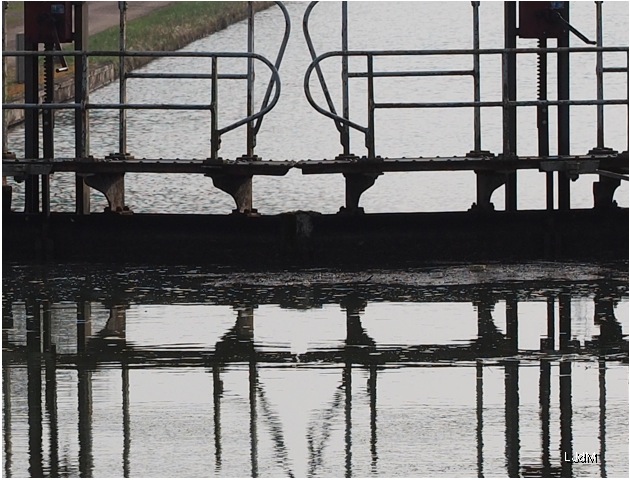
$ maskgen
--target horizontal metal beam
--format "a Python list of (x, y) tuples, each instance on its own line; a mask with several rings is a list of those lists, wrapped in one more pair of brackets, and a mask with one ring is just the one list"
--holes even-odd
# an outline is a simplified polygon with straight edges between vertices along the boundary
[(62, 55), (68, 57), (68, 56), (107, 57), (170, 57), (174, 58), (178, 57), (182, 58), (242, 58), (246, 59), (250, 58), (259, 60), (273, 67), (270, 61), (260, 54), (247, 52), (204, 52), (182, 51), (133, 51), (127, 50), (123, 52), (116, 50), (112, 51), (66, 50), (32, 51), (8, 51), (2, 52), (2, 57), (14, 57), (18, 56), (25, 57), (42, 57), (51, 56), (56, 57)]
[[(582, 106), (605, 105), (629, 105), (628, 99), (610, 99), (608, 100), (525, 100), (504, 102), (500, 101), (460, 102), (382, 102), (374, 104), (374, 108), (383, 109), (409, 109), (432, 108), (459, 108), (482, 107), (502, 107), (506, 105), (519, 107), (536, 106), (552, 106), (565, 105)], [(3, 104), (3, 110), (14, 110), (18, 109), (27, 110), (53, 110), (76, 109), (84, 108), (88, 110), (104, 109), (119, 110), (210, 110), (212, 105), (206, 104), (136, 104), (132, 103), (122, 104), (111, 103), (107, 104), (88, 104), (84, 105), (73, 103), (39, 103), (35, 104), (15, 103)]]
[[(346, 52), (338, 51), (327, 52), (316, 58), (313, 62), (332, 56), (346, 55), (351, 56), (425, 56), (448, 55), (468, 55), (472, 54), (489, 55), (496, 55), (506, 53), (526, 54), (571, 52), (572, 53), (619, 52), (629, 52), (629, 47), (603, 47), (517, 48), (470, 49), (396, 50), (351, 50)], [(68, 50), (61, 51), (2, 51), (2, 57), (60, 56), (121, 57), (164, 57), (221, 58), (255, 58), (267, 63), (267, 59), (261, 55), (255, 53), (241, 52), (202, 52), (180, 51), (129, 51), (121, 52), (117, 50), (110, 51)]]
[(305, 174), (360, 173), (410, 172), (431, 171), (483, 171), (506, 172), (528, 169), (541, 170), (543, 166), (557, 170), (578, 168), (579, 173), (596, 173), (597, 167), (610, 171), (615, 171), (621, 174), (628, 173), (628, 160), (627, 153), (616, 156), (589, 156), (537, 157), (521, 157), (505, 158), (501, 156), (471, 157), (438, 157), (361, 159), (352, 161), (340, 160), (302, 161), (295, 165)]
[[(125, 78), (163, 79), (213, 79), (214, 77), (212, 74), (193, 73), (138, 73), (130, 72), (125, 75)], [(218, 80), (224, 79), (247, 79), (247, 74), (219, 74), (215, 76)]]
[(179, 173), (202, 174), (221, 173), (229, 175), (261, 175), (280, 176), (284, 175), (294, 166), (295, 162), (287, 161), (229, 161), (212, 163), (205, 159), (160, 159), (122, 160), (87, 158), (83, 159), (67, 158), (60, 158), (56, 159), (33, 159), (3, 160), (2, 172), (6, 176), (11, 176), (29, 174), (48, 174), (58, 172), (75, 172), (81, 174), (116, 173)]
[(628, 73), (628, 68), (626, 67), (606, 67), (602, 69), (603, 74), (604, 73)]
[(366, 72), (349, 72), (348, 75), (351, 78), (366, 78), (371, 77), (375, 78), (384, 77), (388, 78), (397, 77), (420, 77), (443, 76), (470, 76), (474, 75), (474, 70), (436, 70), (434, 71), (408, 71), (386, 72), (375, 72), (370, 75)]
[(552, 106), (565, 105), (582, 106), (605, 105), (629, 105), (628, 99), (611, 99), (609, 100), (535, 100), (509, 101), (505, 102), (501, 101), (484, 101), (476, 102), (472, 101), (466, 102), (382, 102), (374, 104), (374, 108), (383, 109), (409, 109), (432, 108), (467, 108), (479, 106), (480, 107), (495, 107), (514, 106), (518, 107), (537, 106)]
[(32, 110), (54, 110), (75, 109), (98, 110), (96, 109), (127, 110), (133, 109), (136, 110), (210, 110), (211, 106), (208, 104), (135, 104), (131, 103), (123, 104), (89, 104), (83, 105), (75, 103), (43, 103), (39, 104), (3, 104), (3, 110), (17, 109)]
[(568, 52), (573, 53), (619, 52), (628, 53), (629, 47), (559, 47), (538, 48), (534, 47), (532, 48), (504, 48), (482, 49), (446, 49), (440, 50), (436, 49), (418, 50), (350, 50), (346, 52), (339, 50), (326, 52), (315, 58), (312, 63), (318, 63), (327, 58), (338, 56), (347, 56), (358, 57), (362, 56), (383, 57), (410, 56), (428, 56), (469, 55), (473, 54), (486, 55), (497, 55), (513, 53), (518, 54), (560, 53)]
[(57, 172), (75, 172), (85, 174), (108, 173), (181, 173), (204, 174), (222, 173), (229, 175), (268, 175), (279, 176), (284, 175), (292, 168), (298, 168), (305, 174), (410, 172), (431, 171), (512, 171), (526, 169), (537, 169), (541, 171), (571, 170), (582, 174), (603, 171), (623, 176), (628, 173), (628, 152), (617, 154), (570, 156), (522, 157), (505, 158), (501, 156), (459, 157), (434, 157), (361, 159), (305, 160), (301, 162), (265, 160), (238, 160), (211, 162), (205, 159), (139, 159), (127, 160), (87, 158), (83, 159), (68, 158), (48, 159), (3, 159), (3, 175), (10, 176), (29, 174), (47, 174)]

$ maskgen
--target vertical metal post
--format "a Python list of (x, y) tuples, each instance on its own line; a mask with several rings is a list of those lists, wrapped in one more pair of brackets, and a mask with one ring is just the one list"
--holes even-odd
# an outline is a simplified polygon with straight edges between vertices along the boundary
[[(545, 157), (549, 156), (549, 114), (547, 105), (539, 105), (537, 108), (538, 149), (538, 156)], [(542, 51), (537, 54), (538, 70), (537, 72), (538, 76), (538, 100), (546, 101), (548, 96), (547, 81), (547, 52)], [(554, 208), (554, 181), (553, 172), (546, 172), (546, 209), (551, 212)], [(543, 49), (547, 48), (547, 38), (538, 38), (538, 48)]]
[(250, 414), (250, 438), (251, 446), (250, 450), (251, 466), (251, 477), (254, 478), (258, 477), (258, 465), (257, 422), (256, 394), (258, 378), (257, 380), (256, 360), (252, 358), (249, 364), (249, 392)]
[[(3, 108), (2, 115), (2, 152), (3, 158), (7, 158), (15, 156), (8, 151), (8, 117), (7, 113)], [(2, 211), (8, 213), (11, 211), (12, 187), (7, 184), (5, 175), (2, 178)], [(2, 101), (4, 105), (7, 101), (7, 60), (3, 55), (2, 60)], [(6, 51), (6, 38), (7, 34), (6, 25), (6, 13), (9, 2), (3, 0), (2, 5), (2, 52)], [(16, 58), (16, 62), (21, 58)], [(19, 70), (19, 66), (16, 70)]]
[(560, 406), (560, 437), (561, 463), (561, 477), (572, 477), (572, 461), (564, 461), (564, 458), (572, 459), (572, 387), (572, 366), (570, 361), (560, 361), (560, 376), (559, 380), (560, 384), (559, 400)]
[(211, 103), (210, 107), (211, 117), (211, 153), (210, 157), (212, 161), (218, 161), (218, 153), (220, 146), (220, 138), (218, 132), (218, 57), (212, 57), (211, 66), (211, 73), (212, 77), (211, 82)]
[[(11, 158), (16, 156), (8, 150), (8, 117), (7, 113), (3, 108), (2, 115), (2, 152), (3, 158)], [(5, 175), (2, 178), (2, 206), (3, 212), (9, 213), (11, 209), (12, 187), (7, 184)], [(2, 52), (6, 51), (6, 38), (7, 34), (6, 23), (6, 12), (8, 8), (9, 2), (3, 0), (2, 4), (3, 8), (2, 15)], [(2, 83), (2, 101), (4, 105), (7, 101), (7, 60), (3, 55), (2, 60), (2, 77), (4, 81)], [(18, 57), (15, 62), (19, 65), (18, 61), (24, 57)], [(19, 72), (19, 67), (15, 69)], [(22, 44), (22, 49), (25, 47)], [(24, 82), (22, 77), (22, 83)], [(18, 50), (20, 49), (18, 45)], [(23, 70), (23, 62), (22, 67)]]
[(49, 301), (42, 301), (42, 312), (43, 316), (42, 329), (42, 351), (46, 353), (54, 353), (55, 348), (52, 339), (52, 314)]
[[(603, 100), (603, 52), (599, 50), (596, 54), (596, 80), (597, 100), (599, 101)], [(598, 103), (597, 107), (597, 148), (601, 149), (605, 147), (604, 138), (604, 105)], [(603, 47), (603, 30), (602, 1), (595, 1), (596, 9), (596, 46), (599, 48)]]
[(542, 469), (542, 477), (548, 477), (551, 475), (550, 469), (551, 465), (550, 458), (550, 414), (551, 392), (551, 364), (549, 360), (542, 359), (540, 365), (539, 396), (541, 427), (541, 437), (542, 453), (541, 457)]
[[(25, 112), (25, 157), (28, 159), (39, 159), (39, 114), (38, 110), (28, 108)], [(39, 101), (39, 58), (35, 56), (25, 57), (25, 103), (30, 104), (37, 104)], [(39, 213), (39, 177), (36, 175), (27, 175), (25, 182), (25, 213)], [(30, 51), (38, 51), (38, 44), (33, 42), (31, 38), (25, 38), (25, 50)]]
[(377, 364), (370, 364), (370, 374), (368, 382), (370, 397), (370, 431), (371, 467), (371, 472), (373, 475), (377, 475), (377, 461), (378, 457), (377, 452)]
[(516, 297), (511, 296), (506, 299), (506, 335), (509, 349), (511, 353), (516, 354), (518, 351), (518, 303)]
[(29, 456), (29, 466), (28, 471), (31, 478), (43, 478), (42, 421), (43, 423), (41, 397), (42, 392), (41, 379), (41, 357), (38, 355), (29, 355), (27, 359), (27, 387), (28, 409), (28, 434)]
[(550, 350), (555, 350), (555, 299), (551, 296), (547, 298), (547, 348)]
[(476, 367), (476, 408), (477, 426), (476, 430), (477, 450), (477, 478), (483, 478), (483, 365), (480, 360), (477, 360)]
[[(349, 119), (349, 88), (348, 65), (348, 58), (346, 54), (348, 50), (348, 2), (343, 0), (342, 5), (342, 53), (342, 102), (343, 116), (345, 119)], [(343, 148), (343, 155), (346, 156), (350, 155), (350, 126), (345, 122), (342, 126), (341, 141)]]
[(87, 339), (91, 334), (91, 306), (90, 301), (80, 300), (77, 304), (77, 353), (80, 354), (85, 353), (87, 345)]
[(368, 128), (367, 132), (366, 145), (368, 152), (368, 158), (376, 158), (375, 149), (375, 124), (374, 91), (373, 62), (373, 56), (369, 54), (367, 55), (368, 91)]
[(131, 440), (130, 429), (129, 397), (129, 369), (127, 363), (123, 362), (121, 365), (122, 375), (122, 404), (123, 438), (123, 478), (130, 478), (130, 460), (129, 462)]
[(29, 459), (29, 476), (34, 477), (43, 477), (42, 424), (42, 411), (41, 396), (42, 392), (41, 377), (41, 311), (39, 303), (35, 300), (27, 299), (26, 304), (27, 350), (29, 354), (27, 360), (28, 427)]
[[(568, 52), (559, 52), (557, 59), (557, 88), (558, 100), (569, 100), (570, 96), (570, 60)], [(570, 155), (570, 110), (569, 105), (558, 105), (558, 155)], [(558, 206), (559, 210), (570, 210), (570, 180), (568, 176), (565, 172), (558, 172)], [(567, 28), (557, 40), (558, 48), (569, 47), (569, 32)], [(566, 16), (565, 20), (569, 23), (570, 2), (564, 2), (566, 6)]]
[(520, 449), (519, 426), (519, 364), (517, 360), (516, 362), (507, 362), (505, 366), (505, 424), (506, 456), (507, 470), (508, 476), (512, 478), (520, 476)]
[[(75, 110), (75, 157), (80, 158), (86, 158), (89, 154), (89, 114), (86, 107), (89, 99), (88, 68), (88, 59), (86, 54), (75, 57), (75, 103), (80, 104), (81, 108)], [(75, 29), (74, 46), (76, 51), (88, 50), (88, 2), (74, 2), (74, 25)], [(76, 213), (81, 215), (90, 213), (90, 189), (81, 176), (75, 173), (76, 195)]]
[[(127, 100), (126, 89), (126, 58), (124, 54), (126, 51), (126, 30), (127, 24), (126, 19), (127, 5), (127, 1), (119, 1), (118, 4), (120, 17), (119, 20), (119, 49), (121, 54), (119, 57), (119, 104), (126, 104)], [(127, 109), (119, 109), (119, 147), (118, 151), (119, 155), (124, 156), (127, 154)]]
[[(8, 117), (5, 110), (3, 108), (2, 115), (2, 152), (4, 156), (8, 151)], [(6, 57), (2, 56), (2, 77), (4, 80), (2, 83), (2, 101), (4, 105), (7, 101), (7, 62)], [(6, 25), (6, 12), (8, 8), (9, 1), (3, 1), (2, 26), (2, 50), (3, 52), (7, 50), (6, 38), (7, 34)]]
[(566, 351), (570, 348), (572, 335), (572, 320), (571, 297), (567, 294), (561, 294), (559, 300), (559, 345), (561, 351)]
[(27, 317), (26, 322), (27, 352), (33, 354), (39, 355), (42, 351), (42, 326), (41, 309), (39, 304), (36, 300), (28, 299), (26, 301), (26, 313)]
[[(503, 53), (503, 132), (504, 156), (511, 157), (517, 155), (517, 116), (516, 107), (509, 103), (516, 101), (517, 96), (516, 59), (516, 53)], [(516, 38), (517, 29), (516, 24), (516, 1), (507, 1), (504, 5), (504, 48), (509, 49), (517, 48)], [(517, 207), (517, 175), (515, 171), (507, 175), (505, 187), (505, 211), (515, 211)]]
[[(254, 62), (253, 58), (248, 58), (247, 63), (247, 115), (248, 117), (254, 114), (254, 83), (255, 79)], [(255, 46), (254, 43), (254, 15), (253, 4), (250, 0), (248, 3), (248, 53), (254, 53)], [(254, 121), (249, 121), (247, 124), (247, 157), (253, 157), (256, 142), (255, 135)]]
[[(42, 123), (43, 157), (49, 159), (54, 158), (54, 111), (47, 108), (42, 110)], [(44, 57), (44, 92), (45, 96), (44, 103), (54, 103), (54, 58), (50, 56)], [(48, 217), (50, 214), (50, 188), (49, 175), (41, 175), (41, 203), (42, 213)], [(44, 47), (44, 51), (51, 51), (55, 48), (53, 43), (46, 43)]]
[(220, 412), (222, 389), (222, 382), (220, 378), (220, 374), (219, 365), (215, 363), (212, 367), (213, 385), (213, 415), (214, 433), (215, 455), (215, 471), (218, 476), (222, 467), (221, 428)]
[(79, 472), (81, 477), (92, 477), (94, 464), (93, 460), (92, 443), (92, 374), (85, 366), (79, 366), (77, 373), (78, 377), (78, 382), (77, 386), (78, 392), (78, 426), (79, 456), (78, 460), (79, 466)]
[(600, 451), (600, 473), (602, 478), (607, 477), (606, 470), (605, 454), (606, 452), (606, 377), (605, 379), (606, 371), (606, 361), (600, 358), (599, 363), (599, 429)]
[(344, 410), (345, 416), (345, 478), (352, 478), (352, 398), (352, 362), (347, 360), (344, 367), (343, 375), (345, 390), (345, 406)]
[[(473, 55), (473, 78), (474, 102), (480, 102), (481, 97), (480, 88), (480, 55), (478, 51), (480, 47), (479, 16), (479, 11), (480, 1), (472, 1), (473, 15), (473, 49), (476, 51)], [(474, 108), (474, 121), (473, 125), (474, 131), (474, 151), (479, 153), (482, 149), (481, 140), (481, 107), (477, 104)]]
[(50, 303), (46, 302), (44, 305), (44, 350), (50, 354), (46, 357), (45, 374), (45, 389), (46, 407), (49, 421), (50, 449), (50, 476), (54, 478), (59, 476), (59, 443), (58, 436), (57, 395), (56, 368), (56, 351), (55, 346), (51, 340), (52, 334), (51, 329), (52, 317), (50, 309)]

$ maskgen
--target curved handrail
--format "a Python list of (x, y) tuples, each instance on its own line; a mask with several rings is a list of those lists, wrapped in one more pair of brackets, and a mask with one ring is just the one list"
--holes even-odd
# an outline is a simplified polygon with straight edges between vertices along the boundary
[[(308, 6), (304, 14), (303, 21), (303, 31), (309, 52), (314, 63), (318, 57), (314, 47), (308, 26), (310, 15), (313, 9), (319, 2), (317, 1), (312, 1)], [(327, 86), (323, 73), (318, 63), (317, 64), (316, 69), (318, 78), (327, 103), (330, 111), (336, 117), (329, 117), (334, 119), (339, 118), (344, 118), (338, 116)], [(335, 120), (335, 124), (338, 131), (342, 134), (342, 125), (339, 121)], [(307, 92), (307, 99), (310, 93), (311, 92)]]
[[(280, 68), (289, 39), (291, 30), (291, 25), (289, 13), (282, 1), (275, 1), (275, 3), (281, 10), (283, 14), (285, 22), (285, 31), (274, 65), (277, 70)], [(268, 103), (274, 84), (270, 79), (261, 107), (264, 108)], [(257, 121), (254, 127), (254, 134), (257, 134), (261, 126), (263, 117), (260, 117)]]
[[(304, 80), (304, 89), (306, 97), (310, 105), (318, 112), (334, 120), (340, 130), (343, 124), (347, 125), (367, 135), (368, 128), (360, 125), (337, 114), (333, 104), (332, 111), (326, 110), (316, 103), (312, 96), (310, 89), (310, 78), (313, 71), (314, 70), (318, 71), (318, 75), (322, 72), (319, 63), (325, 59), (334, 56), (343, 56), (344, 52), (338, 51), (331, 51), (323, 54), (315, 58), (311, 64), (307, 68)], [(355, 52), (345, 52), (347, 55), (356, 56)], [(365, 52), (356, 52), (360, 54)], [(328, 100), (330, 96), (326, 95)], [(329, 101), (329, 107), (331, 104)]]
[[(262, 61), (271, 71), (272, 77), (270, 83), (270, 87), (274, 87), (274, 95), (269, 105), (263, 105), (260, 111), (254, 114), (248, 116), (223, 128), (218, 130), (217, 133), (221, 135), (238, 127), (257, 119), (261, 118), (275, 107), (279, 99), (281, 88), (281, 83), (278, 69), (265, 57), (259, 54), (253, 53), (243, 53), (237, 56), (251, 58)], [(229, 55), (220, 55), (222, 57)]]

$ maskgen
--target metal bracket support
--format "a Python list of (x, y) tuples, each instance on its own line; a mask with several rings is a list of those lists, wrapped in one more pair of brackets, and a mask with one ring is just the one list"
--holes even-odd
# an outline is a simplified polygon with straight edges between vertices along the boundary
[(573, 160), (550, 160), (540, 162), (540, 171), (547, 172), (557, 171), (564, 172), (573, 181), (577, 180), (580, 174), (590, 174), (595, 173), (599, 167), (599, 160), (583, 160), (579, 161)]
[(341, 207), (339, 213), (364, 213), (363, 207), (359, 207), (359, 200), (363, 192), (373, 186), (377, 177), (383, 173), (378, 172), (376, 173), (344, 173), (346, 188), (345, 195), (346, 203), (345, 207)]
[(476, 177), (476, 191), (477, 201), (473, 203), (469, 211), (494, 211), (494, 206), (490, 200), (496, 189), (506, 184), (509, 172), (477, 171), (475, 171)]
[(252, 175), (238, 175), (216, 174), (210, 174), (215, 187), (227, 193), (232, 196), (236, 204), (236, 208), (232, 213), (239, 214), (249, 215), (258, 213), (252, 206)]
[(102, 193), (106, 198), (108, 202), (110, 212), (121, 213), (131, 213), (130, 209), (124, 205), (124, 173), (100, 173), (102, 174), (83, 175), (85, 184), (93, 188)]
[[(12, 196), (12, 186), (7, 184), (6, 176), (3, 175), (2, 180), (2, 212), (6, 214), (11, 212)], [(3, 152), (2, 156), (3, 160), (6, 159), (15, 159), (16, 157), (15, 153), (11, 152), (5, 151), (3, 145)], [(6, 141), (6, 135), (3, 139), (3, 141)]]
[(7, 214), (11, 212), (12, 200), (12, 186), (4, 183), (2, 185), (2, 210), (3, 214)]
[(613, 200), (615, 191), (619, 186), (621, 182), (621, 178), (613, 178), (599, 175), (599, 181), (593, 183), (594, 209), (601, 209), (614, 208), (618, 206), (616, 201)]

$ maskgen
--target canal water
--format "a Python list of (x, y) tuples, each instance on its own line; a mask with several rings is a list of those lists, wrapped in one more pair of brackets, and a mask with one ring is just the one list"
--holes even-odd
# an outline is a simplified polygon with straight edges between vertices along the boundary
[[(628, 264), (607, 265), (534, 263), (516, 264), (435, 265), (401, 271), (348, 271), (326, 270), (254, 272), (200, 266), (170, 267), (155, 265), (3, 265), (3, 475), (7, 477), (76, 476), (113, 477), (322, 477), (628, 476)], [(350, 48), (470, 48), (472, 17), (470, 3), (378, 2), (350, 2)], [(314, 112), (303, 98), (303, 74), (310, 60), (299, 28), (306, 3), (288, 4), (294, 28), (282, 68), (282, 98), (261, 129), (256, 154), (271, 159), (332, 158), (341, 152), (333, 123)], [(472, 149), (472, 111), (439, 112), (398, 111), (377, 117), (377, 153), (384, 156), (462, 155)], [(475, 198), (473, 173), (414, 173), (382, 175), (361, 200), (367, 212), (467, 210)], [(137, 157), (206, 158), (209, 154), (209, 119), (204, 113), (130, 112), (129, 151)], [(230, 199), (201, 176), (128, 174), (126, 200), (135, 212), (227, 213), (233, 208)], [(286, 177), (254, 179), (254, 205), (263, 215), (301, 209), (333, 213), (343, 204), (344, 187), (341, 175), (304, 176), (292, 171)], [(209, 102), (209, 85), (204, 81), (129, 80), (130, 102)], [(419, 84), (381, 84), (381, 101), (471, 100), (471, 81), (435, 79)], [(311, 29), (318, 53), (339, 48), (340, 3), (323, 1), (313, 12)], [(91, 153), (99, 157), (117, 150), (117, 113), (92, 110)], [(202, 51), (243, 51), (246, 47), (246, 24), (241, 22), (185, 48)], [(257, 49), (273, 59), (283, 25), (278, 8), (257, 14)], [(605, 2), (605, 44), (628, 44), (628, 3)], [(594, 108), (575, 107), (571, 153), (584, 153), (595, 145)], [(502, 45), (501, 4), (485, 1), (481, 6), (482, 48)], [(519, 208), (544, 208), (544, 176), (520, 172)], [(222, 125), (242, 117), (244, 84), (233, 81), (221, 89)], [(627, 110), (606, 108), (606, 145), (626, 150)], [(72, 211), (73, 177), (57, 174), (52, 179), (53, 211)], [(572, 78), (572, 90), (585, 98), (594, 98), (594, 59), (589, 55)], [(500, 113), (484, 110), (483, 149), (501, 152)], [(519, 115), (519, 153), (535, 155), (535, 111)], [(500, 98), (499, 59), (482, 62), (484, 100)], [(572, 3), (572, 24), (594, 39), (594, 3)], [(210, 71), (203, 61), (168, 59), (153, 62), (143, 71)], [(519, 99), (535, 96), (535, 58), (523, 58)], [(592, 207), (592, 178), (584, 176), (573, 184), (573, 207)], [(57, 154), (71, 155), (71, 117), (57, 116)], [(385, 68), (469, 68), (471, 64), (441, 57), (414, 65), (387, 64)], [(221, 155), (229, 159), (244, 154), (244, 135), (237, 131), (224, 137)], [(351, 108), (361, 120), (365, 107), (365, 85), (358, 81), (351, 93)], [(613, 73), (606, 82), (606, 96), (624, 97), (625, 79)], [(117, 101), (116, 83), (90, 95), (95, 104)], [(361, 137), (353, 136), (353, 152), (365, 154)], [(625, 183), (615, 197), (621, 205), (628, 206)], [(20, 154), (19, 128), (11, 134), (12, 148)], [(105, 208), (103, 197), (93, 193), (94, 212)], [(332, 89), (337, 65), (327, 65)], [(625, 59), (610, 55), (611, 66), (620, 66)], [(16, 184), (15, 208), (19, 208), (21, 184)], [(492, 200), (501, 209), (501, 191)]]
[[(359, 477), (592, 476), (628, 476), (628, 302), (627, 265), (612, 267), (578, 265), (532, 264), (450, 266), (401, 271), (223, 272), (204, 267), (90, 266), (5, 267), (3, 273), (3, 472), (5, 476), (187, 477), (232, 476)], [(597, 463), (566, 462), (581, 453), (597, 454)]]

